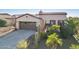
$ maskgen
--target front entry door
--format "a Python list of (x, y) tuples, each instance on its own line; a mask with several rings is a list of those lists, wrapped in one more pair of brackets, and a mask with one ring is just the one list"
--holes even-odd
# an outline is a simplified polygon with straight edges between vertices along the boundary
[(56, 23), (56, 20), (50, 20), (50, 24), (53, 25), (57, 24)]

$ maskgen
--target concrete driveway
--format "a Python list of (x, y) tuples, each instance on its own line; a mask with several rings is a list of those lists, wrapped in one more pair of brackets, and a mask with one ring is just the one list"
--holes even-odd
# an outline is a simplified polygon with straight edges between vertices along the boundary
[(0, 37), (0, 49), (15, 49), (16, 47), (17, 42), (21, 41), (20, 40), (29, 38), (31, 35), (35, 34), (35, 31), (29, 30), (18, 30), (13, 32), (12, 32), (2, 37)]

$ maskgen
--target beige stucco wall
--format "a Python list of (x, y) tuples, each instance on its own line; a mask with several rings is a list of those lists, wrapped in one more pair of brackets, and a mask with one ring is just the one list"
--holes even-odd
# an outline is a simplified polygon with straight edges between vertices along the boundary
[(45, 23), (50, 23), (50, 20), (62, 20), (66, 19), (66, 15), (40, 15), (38, 16), (42, 18), (47, 22)]
[(42, 20), (40, 22), (40, 31), (44, 31), (45, 29), (45, 22), (46, 21)]
[(37, 27), (40, 26), (40, 22), (41, 20), (31, 16), (27, 15), (24, 16), (16, 19), (16, 29), (19, 29), (19, 23), (20, 21), (25, 22), (36, 22), (36, 25)]

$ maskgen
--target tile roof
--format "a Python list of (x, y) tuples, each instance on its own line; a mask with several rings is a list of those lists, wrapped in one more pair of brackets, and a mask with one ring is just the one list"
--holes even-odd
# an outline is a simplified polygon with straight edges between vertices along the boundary
[(39, 15), (67, 15), (67, 13), (65, 12), (43, 12), (39, 13)]
[(5, 13), (0, 13), (0, 15), (9, 15), (11, 14)]
[(15, 18), (17, 19), (26, 15), (28, 15), (34, 17), (38, 19), (42, 19), (42, 18), (34, 16), (34, 15), (26, 13), (27, 14), (23, 14)]

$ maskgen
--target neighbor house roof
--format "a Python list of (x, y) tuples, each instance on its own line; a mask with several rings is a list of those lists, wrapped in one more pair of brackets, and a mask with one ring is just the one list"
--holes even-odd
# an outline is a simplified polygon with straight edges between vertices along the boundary
[(16, 19), (14, 18), (4, 18), (7, 19)]
[(23, 14), (15, 18), (17, 19), (26, 15), (28, 15), (38, 19), (41, 19), (42, 21), (42, 18), (34, 16), (34, 15), (26, 13), (27, 14)]
[(11, 19), (12, 19), (12, 15), (11, 15), (7, 13), (0, 13), (0, 18)]
[(24, 14), (16, 14), (11, 16), (15, 16), (16, 18)]
[(39, 12), (39, 15), (67, 15), (67, 13), (65, 12)]
[(9, 15), (11, 14), (5, 13), (0, 13), (0, 15)]

